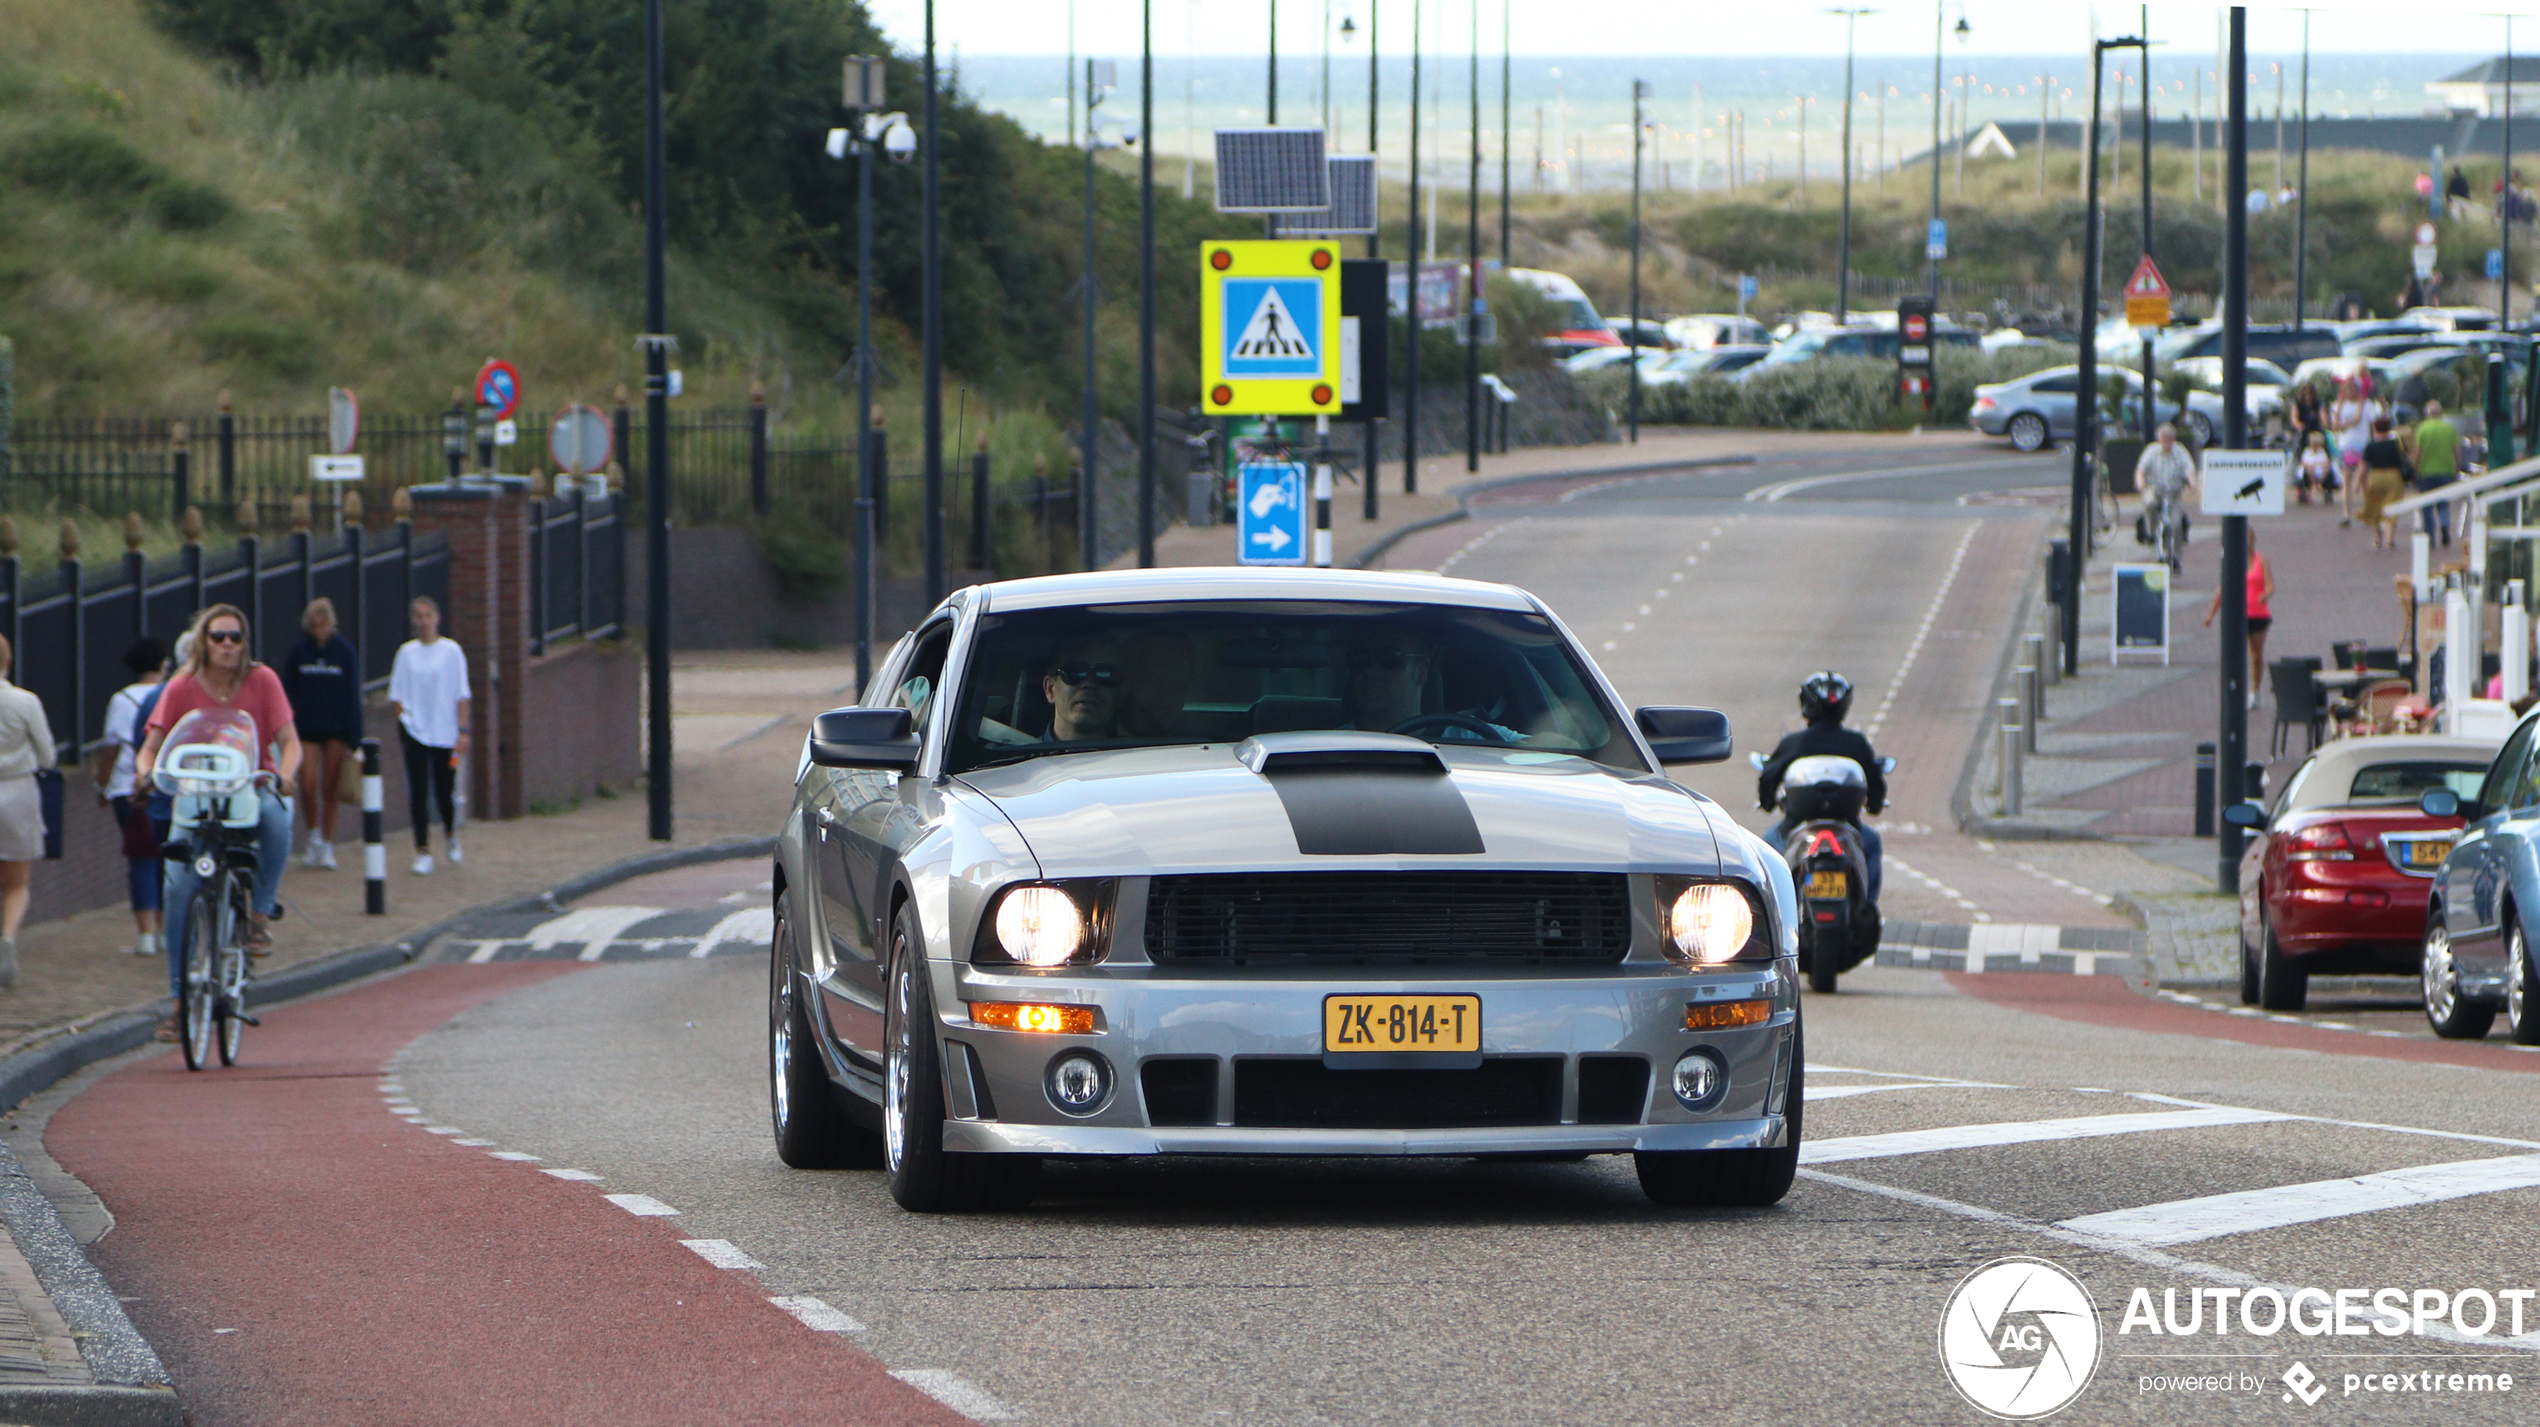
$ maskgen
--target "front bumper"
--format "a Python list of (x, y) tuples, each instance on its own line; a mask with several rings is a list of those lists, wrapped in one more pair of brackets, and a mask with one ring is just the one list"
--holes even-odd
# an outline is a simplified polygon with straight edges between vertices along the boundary
[[(1040, 976), (950, 962), (932, 962), (947, 1082), (946, 1148), (961, 1151), (1103, 1156), (1161, 1154), (1391, 1156), (1660, 1151), (1781, 1145), (1798, 1010), (1795, 966), (1785, 961), (1689, 973), (1671, 963), (1626, 962), (1577, 971), (1519, 970), (1374, 978), (1363, 967), (1308, 971), (1194, 973), (1180, 968), (1127, 965)], [(1261, 1101), (1238, 1095), (1248, 1062), (1323, 1064), (1323, 1002), (1334, 994), (1476, 994), (1482, 1001), (1482, 1059), (1526, 1061), (1545, 1078), (1558, 1066), (1559, 1106), (1521, 1123), (1261, 1124)], [(1058, 1056), (1078, 1048), (1100, 1055), (1112, 1070), (1113, 1093), (1093, 1114), (1077, 1118), (1056, 1110), (1045, 1089), (1045, 1074)], [(1097, 1029), (1084, 1036), (1007, 1031), (974, 1023), (969, 1005), (993, 1000), (1091, 1006)], [(1144, 1068), (1154, 1060), (1207, 1063), (1214, 1110), (1151, 1115)], [(1696, 1047), (1707, 1048), (1726, 1069), (1726, 1088), (1703, 1110), (1689, 1109), (1670, 1089), (1676, 1060)], [(1644, 1058), (1648, 1074), (1636, 1108), (1582, 1089), (1584, 1058)], [(1735, 1029), (1688, 1031), (1687, 1006), (1759, 999), (1769, 1002), (1769, 1020)]]

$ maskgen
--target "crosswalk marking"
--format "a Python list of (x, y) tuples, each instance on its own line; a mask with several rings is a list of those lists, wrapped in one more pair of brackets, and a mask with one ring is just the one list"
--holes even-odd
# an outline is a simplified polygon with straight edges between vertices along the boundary
[(1985, 1123), (1841, 1138), (1802, 1141), (1800, 1160), (1803, 1164), (1833, 1163), (1962, 1149), (2277, 1121), (2298, 1118), (2267, 1111), (2226, 1107), (2212, 1107), (2174, 1111), (2088, 1116), (2030, 1121)]
[(1805, 1098), (1812, 1103), (1873, 1093), (1941, 1088), (1971, 1088), (2006, 1089), (2014, 1087), (1980, 1082), (1930, 1081), (1864, 1085), (1826, 1086), (1808, 1086)]
[(594, 906), (574, 909), (541, 923), (526, 934), (525, 940), (533, 951), (543, 952), (565, 943), (585, 943), (584, 960), (597, 960), (597, 952), (634, 925), (663, 914), (660, 908), (624, 906)]
[(739, 942), (763, 945), (772, 939), (774, 924), (772, 907), (761, 906), (735, 911), (726, 915), (701, 937), (688, 955), (693, 958), (702, 959), (710, 955), (718, 945), (727, 942)]
[(2062, 1220), (2066, 1229), (2147, 1244), (2175, 1244), (2514, 1189), (2540, 1187), (2540, 1155), (2521, 1155), (2420, 1166), (2372, 1174), (2168, 1202)]

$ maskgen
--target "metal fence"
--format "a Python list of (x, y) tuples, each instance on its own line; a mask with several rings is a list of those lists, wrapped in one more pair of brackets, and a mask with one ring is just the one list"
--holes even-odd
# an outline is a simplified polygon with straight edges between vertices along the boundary
[(147, 634), (170, 640), (205, 606), (226, 602), (245, 610), (259, 658), (276, 659), (300, 636), (299, 621), (307, 602), (323, 595), (334, 602), (344, 631), (361, 652), (366, 689), (383, 687), (407, 630), (407, 606), (421, 594), (447, 605), (450, 555), (443, 535), (416, 533), (409, 521), (376, 533), (355, 525), (327, 536), (301, 531), (271, 540), (250, 536), (212, 548), (194, 542), (156, 561), (134, 550), (111, 562), (68, 558), (40, 573), (14, 552), (0, 553), (0, 623), (15, 651), (14, 683), (39, 695), (65, 764), (95, 749), (102, 741), (105, 705), (130, 678), (120, 660), (131, 642)]
[(608, 496), (593, 498), (578, 490), (552, 500), (534, 498), (529, 504), (530, 652), (545, 655), (549, 641), (578, 636), (593, 639), (622, 636), (626, 631), (626, 523), (623, 502)]

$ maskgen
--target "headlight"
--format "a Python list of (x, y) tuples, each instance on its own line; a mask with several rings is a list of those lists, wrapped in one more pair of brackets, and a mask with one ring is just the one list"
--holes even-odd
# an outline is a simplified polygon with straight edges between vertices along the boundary
[(1004, 889), (983, 921), (974, 948), (973, 962), (1011, 964), (1034, 969), (1051, 969), (1100, 960), (1107, 949), (1111, 907), (1116, 883), (1111, 879), (1087, 879), (1056, 883), (1023, 884)]
[(1665, 949), (1671, 958), (1690, 965), (1712, 965), (1738, 960), (1771, 958), (1770, 936), (1763, 934), (1763, 919), (1752, 893), (1737, 883), (1661, 877), (1658, 885)]

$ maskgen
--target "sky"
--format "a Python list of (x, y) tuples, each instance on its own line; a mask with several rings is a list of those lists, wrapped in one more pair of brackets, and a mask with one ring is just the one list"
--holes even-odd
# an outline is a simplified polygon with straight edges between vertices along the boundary
[[(1844, 24), (1818, 4), (1705, 0), (1504, 0), (1510, 46), (1519, 55), (1840, 55)], [(1068, 52), (1071, 12), (1079, 53), (1138, 54), (1139, 0), (936, 0), (938, 47), (971, 55), (1059, 55)], [(2355, 54), (2474, 51), (2503, 45), (2502, 11), (2540, 18), (2540, 0), (2382, 0), (2378, 3), (2322, 3), (2311, 8), (2314, 51)], [(2140, 12), (2134, 5), (2084, 5), (2047, 0), (1943, 0), (1948, 25), (1966, 19), (1970, 34), (1946, 47), (1966, 55), (2030, 55), (2078, 50), (2090, 35), (2095, 11), (2101, 36), (2132, 32)], [(1271, 0), (1153, 0), (1157, 54), (1247, 54), (1265, 50)], [(1287, 0), (1277, 6), (1282, 55), (1319, 51), (1325, 13), (1335, 29), (1347, 15), (1363, 31), (1374, 11), (1386, 49), (1398, 49), (1409, 32), (1412, 0)], [(1855, 50), (1864, 55), (1930, 54), (1934, 42), (1933, 5), (1889, 5), (1859, 20)], [(2153, 38), (2210, 52), (2220, 11), (2209, 4), (2150, 5)], [(2247, 36), (2252, 50), (2299, 50), (2303, 12), (2290, 7), (2250, 7)], [(1431, 51), (1471, 48), (1472, 4), (1427, 0), (1422, 23)], [(870, 10), (899, 48), (914, 51), (922, 41), (925, 0), (866, 0)], [(1503, 0), (1480, 0), (1485, 49), (1498, 49)], [(2526, 32), (2540, 51), (2540, 26), (2525, 18)]]

